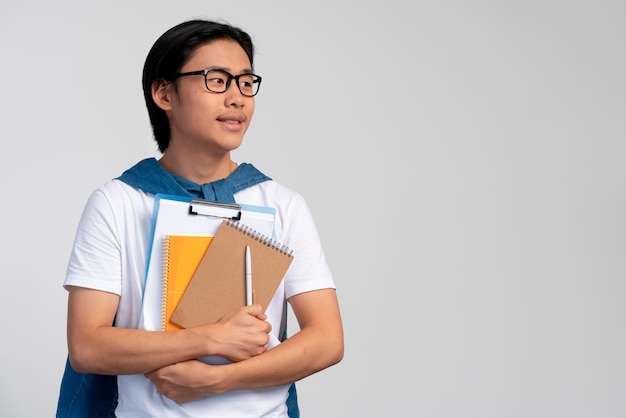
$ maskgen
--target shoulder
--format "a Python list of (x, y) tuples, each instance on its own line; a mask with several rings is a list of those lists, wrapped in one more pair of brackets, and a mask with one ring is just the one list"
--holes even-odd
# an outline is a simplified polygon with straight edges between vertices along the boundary
[(268, 180), (245, 189), (235, 194), (236, 202), (273, 207), (280, 213), (284, 215), (291, 213), (298, 212), (304, 209), (308, 210), (306, 202), (303, 196), (298, 192), (284, 185), (273, 180)]
[(138, 216), (152, 211), (154, 204), (154, 195), (144, 192), (125, 183), (117, 179), (113, 179), (103, 184), (91, 192), (84, 209), (85, 214), (93, 214), (97, 213), (101, 216), (109, 217), (130, 216)]
[(113, 179), (108, 181), (92, 191), (90, 198), (103, 199), (113, 202), (134, 201), (150, 198), (153, 199), (155, 196), (145, 192), (137, 188), (133, 187), (118, 179)]
[(93, 194), (99, 194), (113, 198), (118, 198), (123, 196), (130, 198), (137, 198), (143, 195), (147, 194), (139, 189), (132, 186), (118, 179), (111, 179), (100, 186), (93, 191)]

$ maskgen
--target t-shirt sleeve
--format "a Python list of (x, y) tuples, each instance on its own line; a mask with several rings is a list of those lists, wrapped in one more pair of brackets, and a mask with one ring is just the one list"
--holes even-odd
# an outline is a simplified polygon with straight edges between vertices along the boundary
[(296, 195), (291, 201), (286, 210), (285, 217), (286, 221), (283, 226), (284, 242), (293, 252), (294, 258), (285, 276), (285, 292), (287, 298), (303, 292), (328, 288), (335, 288), (335, 284), (323, 250), (318, 231), (309, 208), (302, 196)]
[(64, 282), (64, 287), (73, 286), (84, 287), (114, 293), (119, 295), (121, 291), (121, 254), (115, 219), (110, 203), (102, 191), (96, 190), (90, 196), (83, 210), (76, 233)]

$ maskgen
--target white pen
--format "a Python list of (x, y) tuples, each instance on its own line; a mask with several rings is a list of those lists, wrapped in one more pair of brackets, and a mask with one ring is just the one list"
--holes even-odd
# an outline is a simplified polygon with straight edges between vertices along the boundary
[(245, 265), (246, 283), (245, 281), (246, 287), (246, 305), (252, 305), (252, 270), (251, 263), (250, 246), (248, 245), (246, 246), (245, 261)]

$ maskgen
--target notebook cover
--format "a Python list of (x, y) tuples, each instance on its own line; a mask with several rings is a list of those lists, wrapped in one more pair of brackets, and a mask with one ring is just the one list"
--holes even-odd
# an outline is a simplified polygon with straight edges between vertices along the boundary
[(266, 309), (293, 259), (293, 255), (280, 249), (280, 245), (270, 245), (267, 240), (252, 233), (243, 232), (239, 226), (223, 221), (194, 274), (189, 284), (172, 316), (172, 321), (186, 328), (217, 322), (226, 313), (245, 305), (245, 247), (250, 246), (252, 265), (253, 303), (262, 305)]
[(166, 235), (164, 245), (163, 274), (162, 329), (167, 331), (172, 330), (181, 329), (182, 327), (171, 321), (171, 317), (182, 296), (189, 284), (194, 274), (213, 238), (209, 236), (200, 236)]

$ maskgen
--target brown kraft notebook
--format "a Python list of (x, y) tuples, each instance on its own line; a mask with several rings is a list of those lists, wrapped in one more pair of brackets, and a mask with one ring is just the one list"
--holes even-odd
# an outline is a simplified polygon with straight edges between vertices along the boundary
[(217, 322), (225, 314), (246, 304), (246, 279), (245, 258), (246, 246), (250, 246), (252, 270), (252, 287), (253, 303), (262, 305), (266, 309), (284, 276), (294, 257), (288, 249), (251, 229), (234, 221), (223, 221), (203, 257), (171, 317), (173, 322), (185, 328), (203, 325)]

